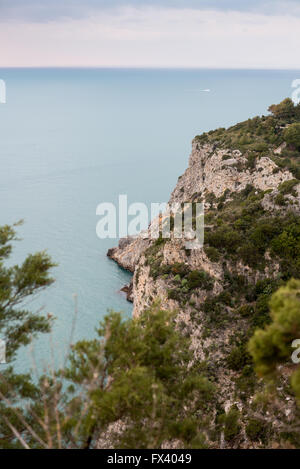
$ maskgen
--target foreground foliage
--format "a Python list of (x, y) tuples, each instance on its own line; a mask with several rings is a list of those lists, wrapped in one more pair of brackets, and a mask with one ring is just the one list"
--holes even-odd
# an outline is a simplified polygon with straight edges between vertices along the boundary
[[(179, 440), (185, 447), (205, 447), (205, 433), (209, 411), (208, 405), (213, 396), (214, 387), (192, 361), (189, 339), (177, 331), (174, 316), (155, 305), (136, 319), (124, 320), (120, 314), (111, 312), (100, 325), (95, 340), (78, 342), (73, 348), (66, 367), (58, 371), (50, 368), (48, 373), (40, 377), (38, 382), (32, 380), (31, 375), (15, 375), (12, 368), (6, 368), (0, 376), (0, 448), (89, 448), (101, 444), (111, 447), (138, 448), (160, 447), (163, 443)], [(46, 252), (28, 256), (21, 266), (6, 267), (5, 263), (12, 251), (12, 242), (17, 239), (14, 227), (0, 227), (0, 333), (8, 340), (7, 361), (12, 362), (19, 347), (28, 344), (37, 333), (50, 331), (50, 319), (22, 308), (23, 301), (54, 282), (48, 272), (54, 265)]]
[[(78, 413), (85, 401), (90, 403), (83, 427), (93, 442), (93, 434), (100, 438), (107, 438), (114, 447), (133, 448), (155, 448), (170, 440), (179, 440), (187, 447), (202, 447), (204, 443), (205, 417), (208, 413), (208, 405), (213, 396), (214, 386), (194, 367), (189, 367), (192, 358), (189, 340), (176, 331), (174, 316), (164, 311), (157, 305), (146, 311), (137, 319), (122, 320), (121, 314), (113, 313), (106, 317), (98, 332), (99, 338), (92, 342), (80, 342), (74, 347), (66, 377), (77, 385), (85, 386), (87, 379), (90, 383), (97, 369), (97, 384), (91, 389), (87, 388), (87, 397), (78, 401)], [(87, 377), (87, 362), (92, 365)], [(110, 425), (118, 422), (119, 426)], [(121, 425), (122, 432), (118, 433)]]
[[(300, 402), (300, 367), (292, 364), (292, 354), (293, 350), (292, 345), (294, 341), (300, 339), (300, 280), (296, 280), (292, 279), (284, 286), (279, 289), (272, 297), (270, 304), (272, 322), (263, 329), (257, 330), (249, 343), (249, 351), (253, 357), (255, 368), (259, 376), (261, 376), (276, 380), (276, 378), (280, 372), (279, 365), (288, 365), (291, 369), (291, 386), (293, 391)], [(298, 350), (300, 347), (300, 340), (298, 343)]]
[[(55, 265), (45, 251), (28, 256), (21, 265), (6, 265), (13, 251), (13, 243), (18, 240), (16, 233), (16, 228), (20, 223), (14, 226), (0, 226), (0, 336), (6, 343), (6, 359), (8, 363), (12, 362), (16, 355), (19, 348), (30, 343), (37, 334), (49, 332), (51, 328), (51, 318), (43, 316), (40, 312), (33, 312), (24, 307), (24, 301), (31, 298), (40, 291), (54, 283), (50, 275), (50, 269)], [(20, 408), (22, 400), (29, 397), (35, 399), (38, 395), (37, 390), (32, 383), (29, 375), (16, 375), (11, 367), (6, 367), (0, 374), (0, 447), (20, 447), (20, 441), (15, 437), (18, 433), (16, 426), (22, 432), (28, 424), (24, 421), (16, 421), (16, 413), (12, 410), (14, 406), (20, 406), (16, 412), (24, 413)]]

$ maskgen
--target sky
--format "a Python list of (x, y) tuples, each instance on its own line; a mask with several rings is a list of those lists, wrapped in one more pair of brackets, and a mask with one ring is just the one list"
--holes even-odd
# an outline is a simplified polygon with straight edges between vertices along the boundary
[(114, 0), (0, 0), (0, 67), (132, 67), (233, 68), (300, 69), (300, 0)]

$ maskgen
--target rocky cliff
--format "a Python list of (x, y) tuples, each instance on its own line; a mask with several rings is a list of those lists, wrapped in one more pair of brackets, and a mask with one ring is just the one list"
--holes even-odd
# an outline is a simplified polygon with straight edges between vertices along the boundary
[[(118, 247), (109, 251), (109, 256), (125, 268), (133, 272), (132, 295), (135, 316), (154, 302), (160, 302), (163, 308), (176, 311), (178, 327), (192, 338), (195, 360), (202, 362), (210, 377), (219, 387), (218, 402), (213, 403), (217, 414), (220, 407), (227, 413), (233, 409), (240, 413), (242, 422), (251, 417), (256, 422), (259, 409), (250, 406), (261, 385), (255, 376), (247, 347), (248, 340), (255, 328), (264, 326), (269, 320), (268, 300), (276, 288), (291, 277), (300, 276), (300, 268), (288, 247), (291, 226), (298, 226), (300, 209), (300, 178), (298, 150), (284, 142), (284, 131), (293, 121), (285, 116), (272, 116), (250, 119), (227, 130), (221, 129), (196, 137), (193, 142), (188, 168), (179, 178), (169, 202), (203, 202), (205, 207), (205, 239), (203, 249), (187, 249), (183, 240), (173, 238), (169, 239), (147, 240), (141, 238), (121, 240)], [(270, 430), (268, 426), (289, 424), (296, 411), (295, 402), (282, 395), (276, 418), (270, 416), (271, 422), (264, 420), (264, 428)], [(243, 424), (232, 438), (220, 444), (235, 447), (252, 447), (263, 445), (263, 437), (251, 438), (247, 433), (247, 423)]]
[[(251, 186), (255, 189), (255, 193), (264, 192), (261, 203), (264, 208), (269, 211), (282, 210), (282, 206), (276, 205), (276, 198), (280, 193), (279, 186), (286, 181), (294, 181), (294, 175), (288, 170), (282, 169), (269, 157), (260, 157), (252, 170), (247, 168), (247, 159), (239, 150), (221, 149), (211, 144), (200, 145), (195, 138), (193, 142), (188, 168), (179, 179), (175, 188), (171, 195), (169, 203), (180, 202), (192, 202), (203, 198), (207, 210), (212, 206), (217, 209), (218, 199), (226, 194), (226, 200), (231, 201), (230, 195), (242, 193), (247, 186)], [(163, 302), (164, 307), (177, 307), (173, 300), (167, 300), (167, 291), (168, 279), (161, 279), (159, 275), (154, 281), (150, 274), (150, 267), (146, 261), (148, 248), (155, 243), (148, 239), (130, 238), (121, 239), (118, 247), (109, 250), (108, 255), (122, 267), (134, 273), (133, 282), (133, 291), (134, 315), (138, 314), (141, 309), (148, 306), (154, 299), (159, 297)], [(163, 265), (182, 263), (186, 264), (191, 270), (202, 269), (216, 279), (222, 279), (223, 270), (220, 263), (211, 262), (203, 250), (191, 250), (187, 255), (182, 241), (173, 239), (169, 242), (165, 242), (161, 252)], [(300, 182), (293, 186), (293, 194), (287, 194), (286, 199), (291, 209), (299, 213), (300, 209)], [(249, 270), (247, 266), (240, 265), (240, 269), (244, 271)], [(216, 281), (216, 291), (220, 290)], [(224, 155), (231, 157), (224, 160)]]

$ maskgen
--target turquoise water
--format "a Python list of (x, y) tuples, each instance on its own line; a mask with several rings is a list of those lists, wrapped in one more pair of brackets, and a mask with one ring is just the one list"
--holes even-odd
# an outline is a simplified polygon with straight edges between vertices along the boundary
[[(95, 327), (110, 307), (130, 315), (132, 307), (119, 292), (122, 285), (130, 280), (130, 275), (106, 258), (107, 249), (117, 244), (117, 240), (101, 240), (96, 237), (96, 206), (102, 202), (116, 202), (119, 194), (128, 194), (128, 202), (160, 202), (167, 201), (178, 177), (186, 169), (192, 139), (195, 135), (213, 128), (228, 126), (254, 115), (264, 113), (269, 105), (291, 95), (291, 81), (300, 77), (300, 72), (284, 71), (165, 70), (31, 69), (0, 69), (0, 78), (7, 82), (7, 104), (0, 104), (0, 153), (1, 161), (0, 184), (0, 224), (11, 223), (23, 218), (26, 222), (19, 232), (23, 239), (16, 247), (12, 261), (19, 262), (30, 252), (46, 249), (60, 265), (53, 271), (56, 283), (27, 306), (52, 313), (57, 317), (52, 338), (57, 353), (61, 354), (61, 347), (67, 344), (74, 315), (74, 293), (78, 294), (78, 316), (73, 340), (93, 337)], [(49, 359), (49, 341), (43, 337), (35, 343), (35, 358), (43, 362)], [(26, 369), (31, 362), (26, 350), (19, 354), (16, 366), (20, 369)]]

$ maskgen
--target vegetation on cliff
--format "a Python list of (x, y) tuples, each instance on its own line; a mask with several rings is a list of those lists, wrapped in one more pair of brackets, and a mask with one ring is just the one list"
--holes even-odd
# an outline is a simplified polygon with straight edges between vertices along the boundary
[[(195, 137), (196, 148), (208, 144), (207, 149), (213, 157), (216, 148), (224, 148), (223, 161), (232, 160), (234, 149), (241, 152), (235, 164), (237, 171), (259, 176), (260, 168), (259, 161), (263, 156), (276, 164), (272, 167), (274, 175), (282, 169), (293, 174), (274, 188), (263, 190), (249, 184), (234, 191), (226, 189), (220, 198), (206, 191), (195, 192), (192, 201), (206, 201), (206, 222), (204, 251), (209, 262), (201, 261), (204, 270), (192, 270), (189, 252), (180, 251), (181, 263), (168, 264), (167, 254), (173, 241), (165, 240), (150, 246), (145, 253), (146, 263), (150, 265), (150, 274), (155, 282), (164, 282), (168, 300), (173, 301), (188, 319), (181, 329), (190, 332), (197, 350), (204, 354), (209, 377), (216, 386), (214, 432), (210, 433), (211, 445), (218, 447), (224, 431), (226, 447), (300, 447), (300, 441), (297, 435), (299, 430), (298, 385), (298, 373), (291, 359), (293, 340), (300, 339), (298, 324), (300, 317), (299, 303), (295, 300), (299, 293), (294, 292), (294, 304), (286, 302), (276, 315), (277, 304), (286, 290), (295, 289), (295, 279), (300, 279), (300, 223), (299, 210), (300, 148), (298, 143), (300, 115), (300, 106), (295, 106), (291, 100), (287, 99), (281, 103), (270, 107), (272, 115), (254, 118), (227, 129), (220, 129)], [(289, 372), (276, 374), (276, 380), (268, 379), (265, 387), (261, 370), (266, 362), (277, 368), (284, 365)], [(188, 278), (196, 272), (203, 280), (190, 288)], [(207, 274), (205, 270), (222, 272), (222, 278)], [(226, 430), (226, 418), (232, 424), (233, 431)]]
[[(257, 159), (263, 156), (267, 156), (274, 160), (278, 166), (289, 170), (294, 174), (295, 178), (300, 179), (300, 132), (299, 128), (300, 118), (300, 103), (296, 107), (292, 100), (288, 98), (279, 104), (270, 106), (271, 115), (253, 118), (235, 125), (227, 129), (223, 128), (208, 132), (194, 138), (199, 144), (212, 143), (221, 148), (238, 149), (248, 158), (248, 168), (254, 170)], [(274, 155), (274, 150), (282, 145), (285, 146), (282, 150), (279, 157)]]

